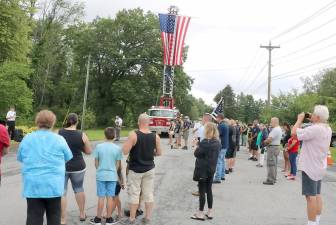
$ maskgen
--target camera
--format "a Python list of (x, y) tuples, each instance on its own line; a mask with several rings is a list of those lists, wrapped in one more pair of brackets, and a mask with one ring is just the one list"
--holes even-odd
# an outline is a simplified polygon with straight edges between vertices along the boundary
[(305, 117), (303, 118), (308, 119), (312, 118), (311, 117), (311, 113), (307, 112), (305, 112)]

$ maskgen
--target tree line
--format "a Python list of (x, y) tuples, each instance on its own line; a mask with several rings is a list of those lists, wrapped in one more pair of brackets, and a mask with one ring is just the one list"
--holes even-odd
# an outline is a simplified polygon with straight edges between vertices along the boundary
[[(10, 105), (15, 105), (22, 123), (31, 123), (34, 112), (47, 107), (56, 113), (60, 126), (69, 111), (81, 114), (87, 66), (89, 54), (91, 59), (88, 97), (88, 111), (86, 115), (86, 124), (90, 126), (104, 126), (111, 123), (115, 115), (123, 116), (126, 125), (134, 126), (138, 114), (147, 110), (150, 106), (158, 104), (159, 98), (162, 93), (162, 50), (158, 16), (151, 12), (145, 12), (140, 8), (129, 10), (120, 10), (114, 18), (97, 18), (89, 22), (84, 21), (84, 4), (68, 0), (48, 0), (38, 4), (36, 0), (1, 0), (0, 5), (0, 111), (2, 116)], [(175, 69), (174, 96), (176, 105), (183, 113), (195, 119), (211, 108), (201, 99), (197, 99), (189, 93), (194, 80), (184, 72), (183, 66)]]

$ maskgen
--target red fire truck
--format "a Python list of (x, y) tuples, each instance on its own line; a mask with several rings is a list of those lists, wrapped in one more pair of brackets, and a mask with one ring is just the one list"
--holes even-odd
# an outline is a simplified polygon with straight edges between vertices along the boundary
[(160, 100), (160, 106), (153, 106), (149, 109), (148, 110), (148, 114), (150, 118), (150, 129), (152, 132), (156, 132), (157, 134), (168, 133), (170, 126), (170, 122), (171, 120), (176, 118), (176, 117), (179, 112), (179, 110), (174, 107), (173, 103), (173, 99), (169, 97), (161, 97)]

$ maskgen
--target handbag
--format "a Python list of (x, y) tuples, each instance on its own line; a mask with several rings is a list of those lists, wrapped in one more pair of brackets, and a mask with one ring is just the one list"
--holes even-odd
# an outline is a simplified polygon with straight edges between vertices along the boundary
[(207, 154), (205, 158), (197, 158), (195, 163), (195, 167), (193, 176), (193, 180), (196, 181), (203, 181), (208, 179), (208, 156)]

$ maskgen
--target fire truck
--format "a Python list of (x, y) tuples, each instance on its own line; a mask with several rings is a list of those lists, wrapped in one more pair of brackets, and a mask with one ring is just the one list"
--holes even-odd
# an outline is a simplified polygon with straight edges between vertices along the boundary
[[(174, 83), (174, 66), (182, 66), (182, 58), (183, 54), (177, 55), (177, 53), (183, 53), (183, 44), (178, 45), (176, 40), (180, 37), (185, 36), (187, 29), (187, 25), (185, 28), (184, 33), (178, 33), (183, 31), (179, 29), (175, 29), (175, 26), (181, 26), (184, 22), (189, 23), (190, 17), (180, 16), (178, 14), (178, 8), (175, 6), (170, 6), (168, 14), (160, 14), (160, 27), (163, 45), (164, 47), (164, 55), (163, 84), (163, 94), (160, 99), (160, 103), (159, 106), (153, 106), (148, 110), (148, 114), (150, 118), (150, 130), (159, 134), (168, 133), (170, 126), (171, 120), (176, 119), (177, 115), (179, 111), (174, 105), (173, 91)], [(165, 39), (165, 35), (170, 35), (171, 38)], [(167, 60), (175, 58), (177, 60)], [(181, 49), (176, 48), (180, 46)], [(175, 23), (171, 22), (175, 20)]]
[(148, 110), (148, 114), (150, 118), (150, 124), (149, 126), (151, 131), (156, 133), (159, 134), (168, 133), (170, 126), (171, 120), (177, 119), (176, 118), (179, 111), (176, 107), (175, 108), (173, 102), (173, 98), (165, 97), (161, 97), (160, 100), (160, 106), (153, 106), (149, 109)]

